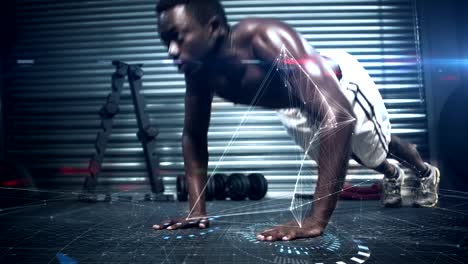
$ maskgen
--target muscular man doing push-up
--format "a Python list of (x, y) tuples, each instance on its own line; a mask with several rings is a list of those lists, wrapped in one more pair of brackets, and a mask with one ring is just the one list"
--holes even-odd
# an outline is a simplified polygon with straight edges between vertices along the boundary
[[(351, 156), (363, 165), (384, 174), (384, 187), (383, 206), (396, 207), (401, 205), (400, 189), (404, 171), (386, 160), (390, 156), (404, 162), (418, 177), (420, 185), (417, 191), (415, 206), (433, 207), (438, 201), (437, 191), (439, 176), (438, 169), (424, 162), (413, 145), (404, 142), (390, 134), (390, 125), (387, 111), (376, 86), (364, 69), (351, 55), (341, 51), (320, 53), (308, 44), (293, 28), (277, 20), (256, 18), (244, 19), (233, 27), (229, 27), (222, 5), (216, 0), (160, 0), (156, 7), (159, 34), (170, 55), (177, 63), (179, 70), (184, 73), (186, 82), (185, 115), (183, 134), (183, 151), (189, 196), (190, 216), (168, 221), (154, 226), (155, 229), (175, 229), (192, 227), (207, 228), (208, 222), (203, 190), (207, 180), (208, 152), (207, 139), (213, 95), (217, 95), (236, 104), (250, 104), (255, 100), (255, 105), (278, 111), (281, 120), (291, 134), (296, 135), (296, 140), (318, 164), (319, 172), (315, 193), (316, 200), (312, 209), (300, 226), (294, 221), (263, 231), (256, 237), (261, 241), (290, 240), (321, 235), (326, 227), (335, 208)], [(297, 69), (307, 78), (298, 78), (285, 84), (284, 74), (277, 74), (267, 82), (263, 82), (281, 54), (287, 54), (287, 64), (297, 63)], [(310, 138), (301, 134), (312, 134), (323, 127), (334, 128), (318, 134), (318, 139), (313, 142), (318, 146), (311, 148)], [(256, 97), (259, 89), (263, 89), (261, 97)], [(318, 120), (321, 128), (314, 126)], [(254, 61), (261, 63), (244, 63)]]

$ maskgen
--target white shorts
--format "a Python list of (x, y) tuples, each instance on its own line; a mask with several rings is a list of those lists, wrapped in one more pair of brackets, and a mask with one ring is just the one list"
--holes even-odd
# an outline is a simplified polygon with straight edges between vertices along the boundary
[[(328, 51), (319, 53), (333, 60), (341, 67), (342, 77), (340, 84), (341, 90), (352, 106), (357, 120), (352, 138), (352, 151), (360, 160), (364, 165), (370, 168), (374, 168), (381, 164), (387, 157), (391, 134), (391, 127), (387, 111), (382, 98), (374, 82), (360, 63), (351, 55), (343, 51)], [(318, 161), (319, 145), (319, 140), (313, 140), (312, 146), (310, 143), (312, 138), (320, 138), (316, 135), (318, 123), (310, 118), (307, 113), (298, 108), (291, 108), (278, 110), (277, 113), (282, 123), (298, 145), (308, 152), (309, 157)]]

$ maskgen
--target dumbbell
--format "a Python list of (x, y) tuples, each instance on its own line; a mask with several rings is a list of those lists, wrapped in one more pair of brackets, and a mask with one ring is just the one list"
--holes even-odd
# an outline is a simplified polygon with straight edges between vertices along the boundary
[(263, 174), (257, 173), (248, 174), (247, 178), (244, 174), (238, 173), (234, 173), (229, 176), (226, 182), (227, 195), (232, 199), (230, 200), (239, 201), (244, 200), (247, 196), (251, 200), (259, 200), (263, 198), (266, 194), (268, 188), (268, 184)]
[(263, 174), (257, 173), (253, 173), (248, 175), (249, 182), (250, 186), (250, 190), (249, 191), (248, 196), (250, 200), (259, 200), (263, 198), (266, 194), (268, 189), (268, 183), (266, 179)]
[(211, 181), (213, 181), (215, 186), (214, 198), (217, 200), (225, 200), (227, 196), (226, 186), (227, 178), (228, 180), (228, 175), (220, 173), (218, 173), (213, 175)]
[(178, 175), (177, 178), (176, 182), (177, 196), (178, 201), (187, 201), (188, 197), (188, 188), (186, 180), (185, 175)]
[[(219, 174), (221, 173), (213, 175), (209, 180), (205, 192), (205, 199), (212, 202), (213, 198), (219, 200), (223, 200), (227, 197), (231, 198), (231, 200), (237, 201), (244, 200), (247, 196), (251, 200), (261, 200), (265, 195), (268, 188), (268, 184), (264, 176), (259, 173), (254, 173), (250, 174), (246, 177), (244, 174), (238, 173), (231, 174), (229, 177), (225, 174)], [(177, 197), (179, 201), (187, 201), (188, 197), (188, 186), (184, 175), (177, 175)]]
[[(188, 199), (188, 186), (185, 175), (178, 175), (177, 178), (176, 186), (177, 190), (177, 199), (180, 201), (187, 201)], [(212, 201), (215, 195), (216, 191), (216, 187), (215, 182), (211, 179), (206, 187), (205, 194), (205, 200), (208, 201)]]

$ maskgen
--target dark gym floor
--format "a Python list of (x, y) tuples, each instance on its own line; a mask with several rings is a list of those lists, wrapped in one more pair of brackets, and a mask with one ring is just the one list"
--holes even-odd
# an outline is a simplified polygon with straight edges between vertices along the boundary
[[(377, 201), (340, 201), (331, 223), (322, 237), (288, 242), (259, 242), (255, 240), (255, 233), (265, 228), (292, 219), (291, 214), (288, 210), (291, 201), (270, 199), (254, 202), (213, 201), (208, 203), (208, 210), (214, 215), (223, 215), (213, 219), (211, 227), (203, 230), (197, 229), (174, 231), (152, 231), (151, 226), (170, 216), (179, 216), (186, 208), (186, 203), (176, 202), (137, 202), (117, 200), (110, 202), (86, 203), (78, 202), (75, 196), (67, 194), (59, 195), (43, 200), (39, 198), (3, 190), (0, 194), (3, 208), (0, 212), (0, 263), (200, 263), (335, 263), (339, 264), (384, 263), (465, 263), (468, 258), (468, 194), (450, 191), (441, 191), (441, 201), (438, 208), (422, 209), (406, 207), (397, 209), (382, 209)], [(283, 208), (284, 212), (268, 213), (259, 213)], [(28, 205), (23, 202), (29, 200)]]

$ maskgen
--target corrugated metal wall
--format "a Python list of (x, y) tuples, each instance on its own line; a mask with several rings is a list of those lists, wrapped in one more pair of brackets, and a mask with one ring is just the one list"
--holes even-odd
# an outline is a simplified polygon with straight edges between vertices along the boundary
[[(177, 73), (175, 67), (159, 63), (158, 60), (167, 58), (166, 51), (158, 38), (154, 10), (155, 1), (132, 0), (66, 1), (18, 0), (17, 5), (17, 25), (20, 38), (9, 60), (9, 85), (7, 93), (8, 156), (25, 161), (42, 188), (80, 189), (91, 155), (100, 120), (97, 113), (110, 91), (110, 77), (113, 71), (110, 61), (115, 60), (144, 64), (144, 94), (147, 100), (147, 107), (153, 123), (160, 128), (159, 142), (160, 164), (168, 192), (174, 190), (175, 175), (182, 172), (183, 166), (180, 141), (183, 118), (184, 83), (182, 75)], [(229, 21), (233, 24), (248, 16), (279, 18), (294, 26), (316, 49), (342, 48), (356, 56), (368, 70), (378, 85), (388, 107), (393, 125), (393, 132), (418, 145), (424, 157), (428, 153), (425, 109), (419, 61), (415, 8), (412, 0), (243, 0), (223, 1)], [(274, 112), (258, 109), (239, 131), (238, 140), (217, 170), (228, 172), (264, 172), (270, 183), (270, 193), (292, 190), (298, 166), (297, 157), (300, 152), (281, 125)], [(124, 189), (138, 187), (149, 189), (145, 174), (144, 159), (142, 149), (135, 135), (137, 126), (127, 84), (121, 104), (121, 111), (115, 119), (113, 134), (107, 150), (100, 188), (117, 187)], [(209, 134), (210, 168), (214, 168), (247, 108), (216, 99), (213, 106), (212, 123)], [(348, 179), (371, 179), (379, 176), (372, 171), (364, 169), (352, 162)], [(311, 160), (307, 165), (316, 176), (315, 164)]]

